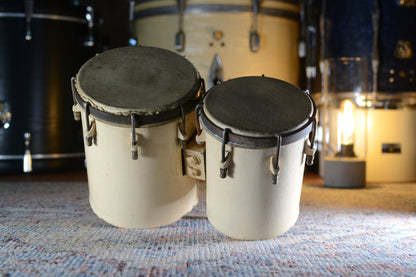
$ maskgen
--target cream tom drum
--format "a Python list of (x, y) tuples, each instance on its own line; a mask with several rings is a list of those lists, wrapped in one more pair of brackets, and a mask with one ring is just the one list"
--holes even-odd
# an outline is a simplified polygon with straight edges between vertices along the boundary
[(193, 65), (183, 57), (166, 50), (150, 47), (126, 47), (110, 50), (96, 56), (83, 65), (73, 80), (73, 92), (75, 100), (74, 113), (77, 118), (81, 115), (84, 139), (91, 207), (98, 216), (113, 225), (128, 228), (145, 228), (156, 227), (172, 223), (191, 210), (198, 200), (195, 180), (183, 175), (183, 153), (187, 141), (194, 132), (195, 127), (193, 110), (203, 94), (203, 83)]
[(243, 77), (227, 81), (210, 89), (203, 102), (196, 111), (203, 130), (199, 140), (205, 136), (206, 148), (207, 192), (207, 214), (210, 221), (215, 228), (232, 238), (249, 240), (270, 239), (287, 231), (297, 221), (305, 161), (310, 164), (314, 156), (313, 144), (316, 122), (315, 116), (316, 110), (314, 103), (308, 94), (297, 87), (277, 79), (262, 77)]
[(132, 1), (130, 18), (131, 22), (131, 28), (139, 44), (155, 46), (180, 52), (192, 61), (210, 87), (218, 81), (244, 76), (264, 74), (293, 83), (298, 83), (299, 62), (298, 54), (299, 14), (299, 1), (295, 0), (203, 0), (158, 0), (154, 1), (144, 0)]

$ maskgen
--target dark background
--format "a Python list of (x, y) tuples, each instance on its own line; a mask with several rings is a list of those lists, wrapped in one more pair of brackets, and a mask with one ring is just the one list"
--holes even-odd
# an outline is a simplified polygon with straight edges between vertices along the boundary
[(102, 36), (104, 50), (111, 48), (126, 46), (128, 45), (129, 31), (129, 23), (128, 19), (129, 13), (129, 4), (128, 0), (83, 0), (79, 3), (84, 6), (90, 5), (94, 8), (98, 20), (99, 26)]

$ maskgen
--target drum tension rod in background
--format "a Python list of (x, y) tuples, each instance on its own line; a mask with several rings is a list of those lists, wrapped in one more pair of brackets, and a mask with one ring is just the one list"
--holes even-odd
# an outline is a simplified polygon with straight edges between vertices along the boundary
[(175, 49), (178, 51), (183, 51), (185, 46), (185, 34), (183, 30), (183, 22), (184, 12), (186, 4), (185, 0), (177, 0), (178, 4), (179, 18), (179, 24), (178, 31), (175, 36)]
[(26, 0), (25, 2), (25, 6), (26, 24), (26, 33), (25, 38), (28, 42), (29, 41), (32, 39), (31, 28), (31, 23), (33, 12), (33, 0)]
[(256, 52), (259, 50), (260, 44), (260, 37), (258, 33), (258, 17), (260, 2), (262, 0), (252, 0), (252, 9), (253, 13), (252, 26), (250, 33), (250, 39), (249, 44), (250, 42), (250, 48), (251, 52)]

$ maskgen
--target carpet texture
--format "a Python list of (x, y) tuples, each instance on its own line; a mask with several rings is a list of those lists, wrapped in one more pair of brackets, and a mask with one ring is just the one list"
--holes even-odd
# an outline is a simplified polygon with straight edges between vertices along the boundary
[(303, 185), (300, 216), (296, 224), (286, 233), (274, 239), (265, 241), (241, 241), (230, 239), (213, 228), (205, 216), (204, 190), (202, 190), (200, 202), (193, 211), (175, 223), (157, 229), (135, 230), (121, 229), (109, 225), (95, 216), (88, 203), (88, 188), (86, 183), (0, 182), (0, 276), (294, 276), (416, 276), (416, 184), (371, 185), (361, 190), (324, 189), (321, 185)]

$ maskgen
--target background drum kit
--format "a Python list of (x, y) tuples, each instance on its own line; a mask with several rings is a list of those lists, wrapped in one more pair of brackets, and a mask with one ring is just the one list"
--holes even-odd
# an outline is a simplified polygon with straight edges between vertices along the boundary
[[(303, 0), (138, 0), (122, 3), (126, 8), (121, 32), (126, 34), (125, 45), (114, 47), (108, 44), (102, 30), (111, 23), (97, 13), (92, 1), (0, 0), (0, 60), (0, 173), (49, 172), (87, 168), (91, 207), (97, 215), (116, 227), (147, 228), (165, 225), (175, 221), (192, 209), (198, 200), (197, 180), (207, 180), (207, 214), (213, 225), (223, 233), (238, 239), (268, 239), (283, 233), (293, 225), (297, 218), (305, 163), (311, 166), (315, 152), (322, 175), (322, 148), (326, 143), (323, 113), (325, 98), (321, 92), (325, 76), (325, 61), (335, 58), (358, 57), (368, 60), (368, 91), (371, 96), (371, 127), (366, 138), (367, 181), (415, 181), (416, 153), (413, 136), (416, 117), (414, 34), (416, 3), (410, 0), (363, 1)], [(380, 180), (378, 171), (391, 163), (408, 165), (396, 170), (386, 170)], [(384, 151), (383, 145), (395, 145), (395, 151)]]

